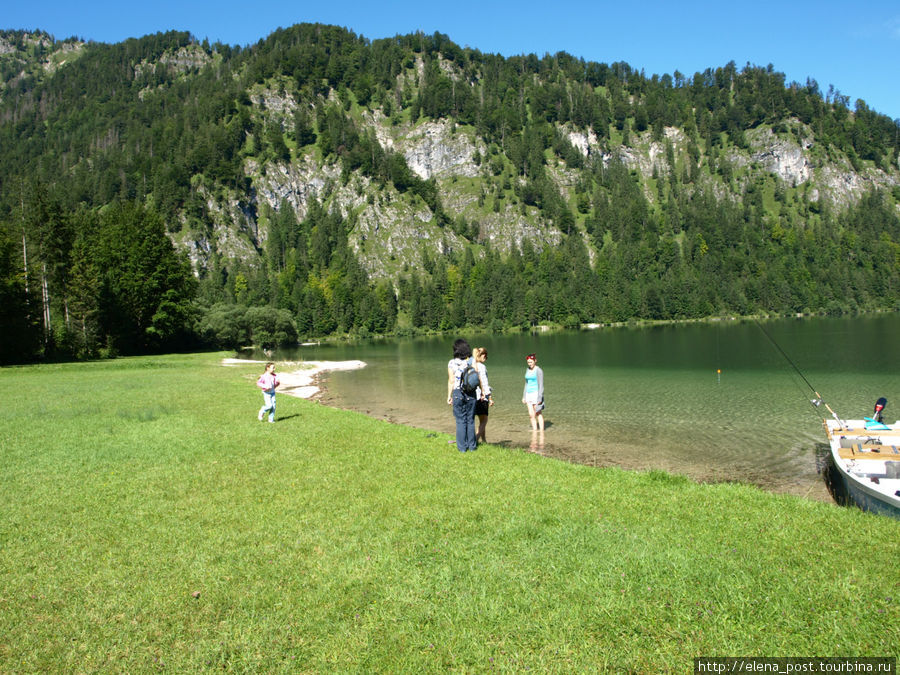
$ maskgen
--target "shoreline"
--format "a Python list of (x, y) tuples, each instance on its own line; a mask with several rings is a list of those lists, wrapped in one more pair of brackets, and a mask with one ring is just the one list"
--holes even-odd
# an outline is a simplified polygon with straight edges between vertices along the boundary
[[(583, 449), (560, 442), (552, 433), (536, 435), (526, 430), (521, 436), (506, 425), (498, 427), (496, 424), (491, 432), (499, 438), (490, 445), (528, 452), (559, 461), (599, 468), (611, 467), (640, 472), (659, 470), (675, 476), (683, 476), (698, 484), (710, 484), (736, 482), (752, 485), (772, 494), (789, 494), (814, 501), (834, 503), (834, 497), (822, 480), (810, 485), (797, 485), (792, 481), (773, 482), (747, 476), (736, 478), (683, 467), (640, 461), (622, 461), (612, 449), (602, 453), (584, 453)], [(331, 407), (358, 413), (393, 424), (439, 433), (454, 435), (447, 419), (420, 413), (412, 415), (394, 408), (380, 409), (375, 406), (355, 406), (329, 392), (327, 378), (323, 381), (322, 375), (334, 371), (356, 370), (368, 366), (365, 362), (358, 360), (342, 361), (275, 361), (276, 365), (286, 370), (278, 374), (282, 383), (277, 393), (309, 400)], [(261, 366), (269, 360), (226, 358), (221, 361), (223, 366), (238, 366), (252, 364)]]
[[(533, 431), (516, 424), (511, 426), (504, 421), (490, 426), (488, 444), (500, 448), (534, 454), (551, 460), (602, 469), (612, 468), (641, 473), (660, 471), (671, 476), (684, 478), (694, 483), (711, 485), (733, 483), (751, 485), (770, 494), (783, 494), (823, 503), (837, 503), (822, 472), (817, 469), (818, 479), (808, 484), (797, 482), (791, 479), (777, 480), (759, 474), (739, 476), (724, 475), (719, 472), (655, 461), (648, 457), (622, 456), (622, 446), (610, 445), (588, 451), (561, 438), (555, 433), (551, 421), (544, 433)], [(360, 414), (392, 424), (445, 435), (453, 441), (454, 432), (452, 417), (410, 413), (396, 408), (380, 409), (377, 405), (363, 406), (348, 405), (345, 400), (329, 391), (327, 383), (315, 400), (323, 405)]]
[[(323, 391), (318, 380), (321, 374), (329, 371), (354, 370), (366, 367), (367, 363), (357, 360), (349, 361), (303, 361), (299, 362), (285, 361), (280, 362), (275, 361), (276, 365), (286, 369), (301, 366), (301, 368), (278, 373), (278, 377), (281, 383), (277, 391), (278, 393), (304, 399), (310, 399)], [(264, 364), (269, 361), (231, 358), (223, 358), (222, 365), (227, 367), (240, 366), (251, 364)]]

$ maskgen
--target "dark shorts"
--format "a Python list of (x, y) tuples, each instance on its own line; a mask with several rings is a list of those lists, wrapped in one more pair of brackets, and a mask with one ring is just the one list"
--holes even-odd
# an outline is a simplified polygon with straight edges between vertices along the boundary
[(475, 415), (477, 416), (482, 415), (487, 416), (489, 413), (489, 404), (488, 400), (484, 399), (480, 399), (476, 401), (475, 408)]

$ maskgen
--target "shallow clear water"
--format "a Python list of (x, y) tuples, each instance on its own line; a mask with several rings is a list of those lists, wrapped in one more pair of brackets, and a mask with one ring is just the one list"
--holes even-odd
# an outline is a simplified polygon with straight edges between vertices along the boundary
[[(495, 399), (488, 426), (488, 441), (512, 447), (531, 447), (548, 455), (592, 465), (673, 471), (700, 480), (735, 480), (818, 499), (830, 499), (820, 473), (824, 437), (821, 416), (829, 413), (810, 404), (814, 387), (840, 416), (857, 418), (870, 414), (878, 396), (888, 397), (887, 418), (900, 417), (900, 347), (896, 338), (900, 329), (900, 315), (860, 318), (781, 320), (762, 323), (733, 321), (530, 335), (466, 336), (471, 345), (489, 348), (488, 372)], [(451, 338), (417, 338), (302, 347), (297, 352), (276, 354), (276, 358), (312, 360), (365, 360), (366, 369), (328, 374), (324, 381), (326, 402), (397, 422), (452, 434), (455, 425), (446, 398), (446, 364), (452, 355)], [(522, 399), (526, 353), (536, 352), (545, 377), (546, 429), (543, 440), (532, 434)], [(797, 371), (766, 336), (766, 332), (797, 366)]]

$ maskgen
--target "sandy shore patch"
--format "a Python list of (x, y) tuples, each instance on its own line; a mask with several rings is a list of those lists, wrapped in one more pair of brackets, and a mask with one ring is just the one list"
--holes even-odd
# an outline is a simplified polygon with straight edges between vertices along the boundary
[[(276, 372), (281, 383), (276, 393), (303, 398), (310, 398), (321, 390), (317, 384), (319, 375), (325, 371), (361, 369), (367, 366), (365, 362), (357, 360), (350, 361), (315, 361), (293, 362), (276, 362)], [(241, 366), (251, 364), (264, 364), (268, 361), (229, 358), (225, 358), (221, 363), (226, 366)]]

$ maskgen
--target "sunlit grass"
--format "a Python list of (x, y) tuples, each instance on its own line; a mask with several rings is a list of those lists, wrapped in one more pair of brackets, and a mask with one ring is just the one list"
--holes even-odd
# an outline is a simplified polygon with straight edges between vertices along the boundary
[(401, 427), (281, 395), (276, 425), (258, 423), (257, 366), (223, 368), (218, 355), (183, 355), (0, 370), (0, 672), (165, 670), (429, 672), (486, 670), (688, 672), (696, 655), (898, 655), (900, 641), (900, 589), (893, 573), (900, 551), (900, 522), (738, 485), (701, 486), (657, 471), (643, 474), (571, 465), (519, 451), (488, 446), (466, 456), (451, 450), (445, 434)]

